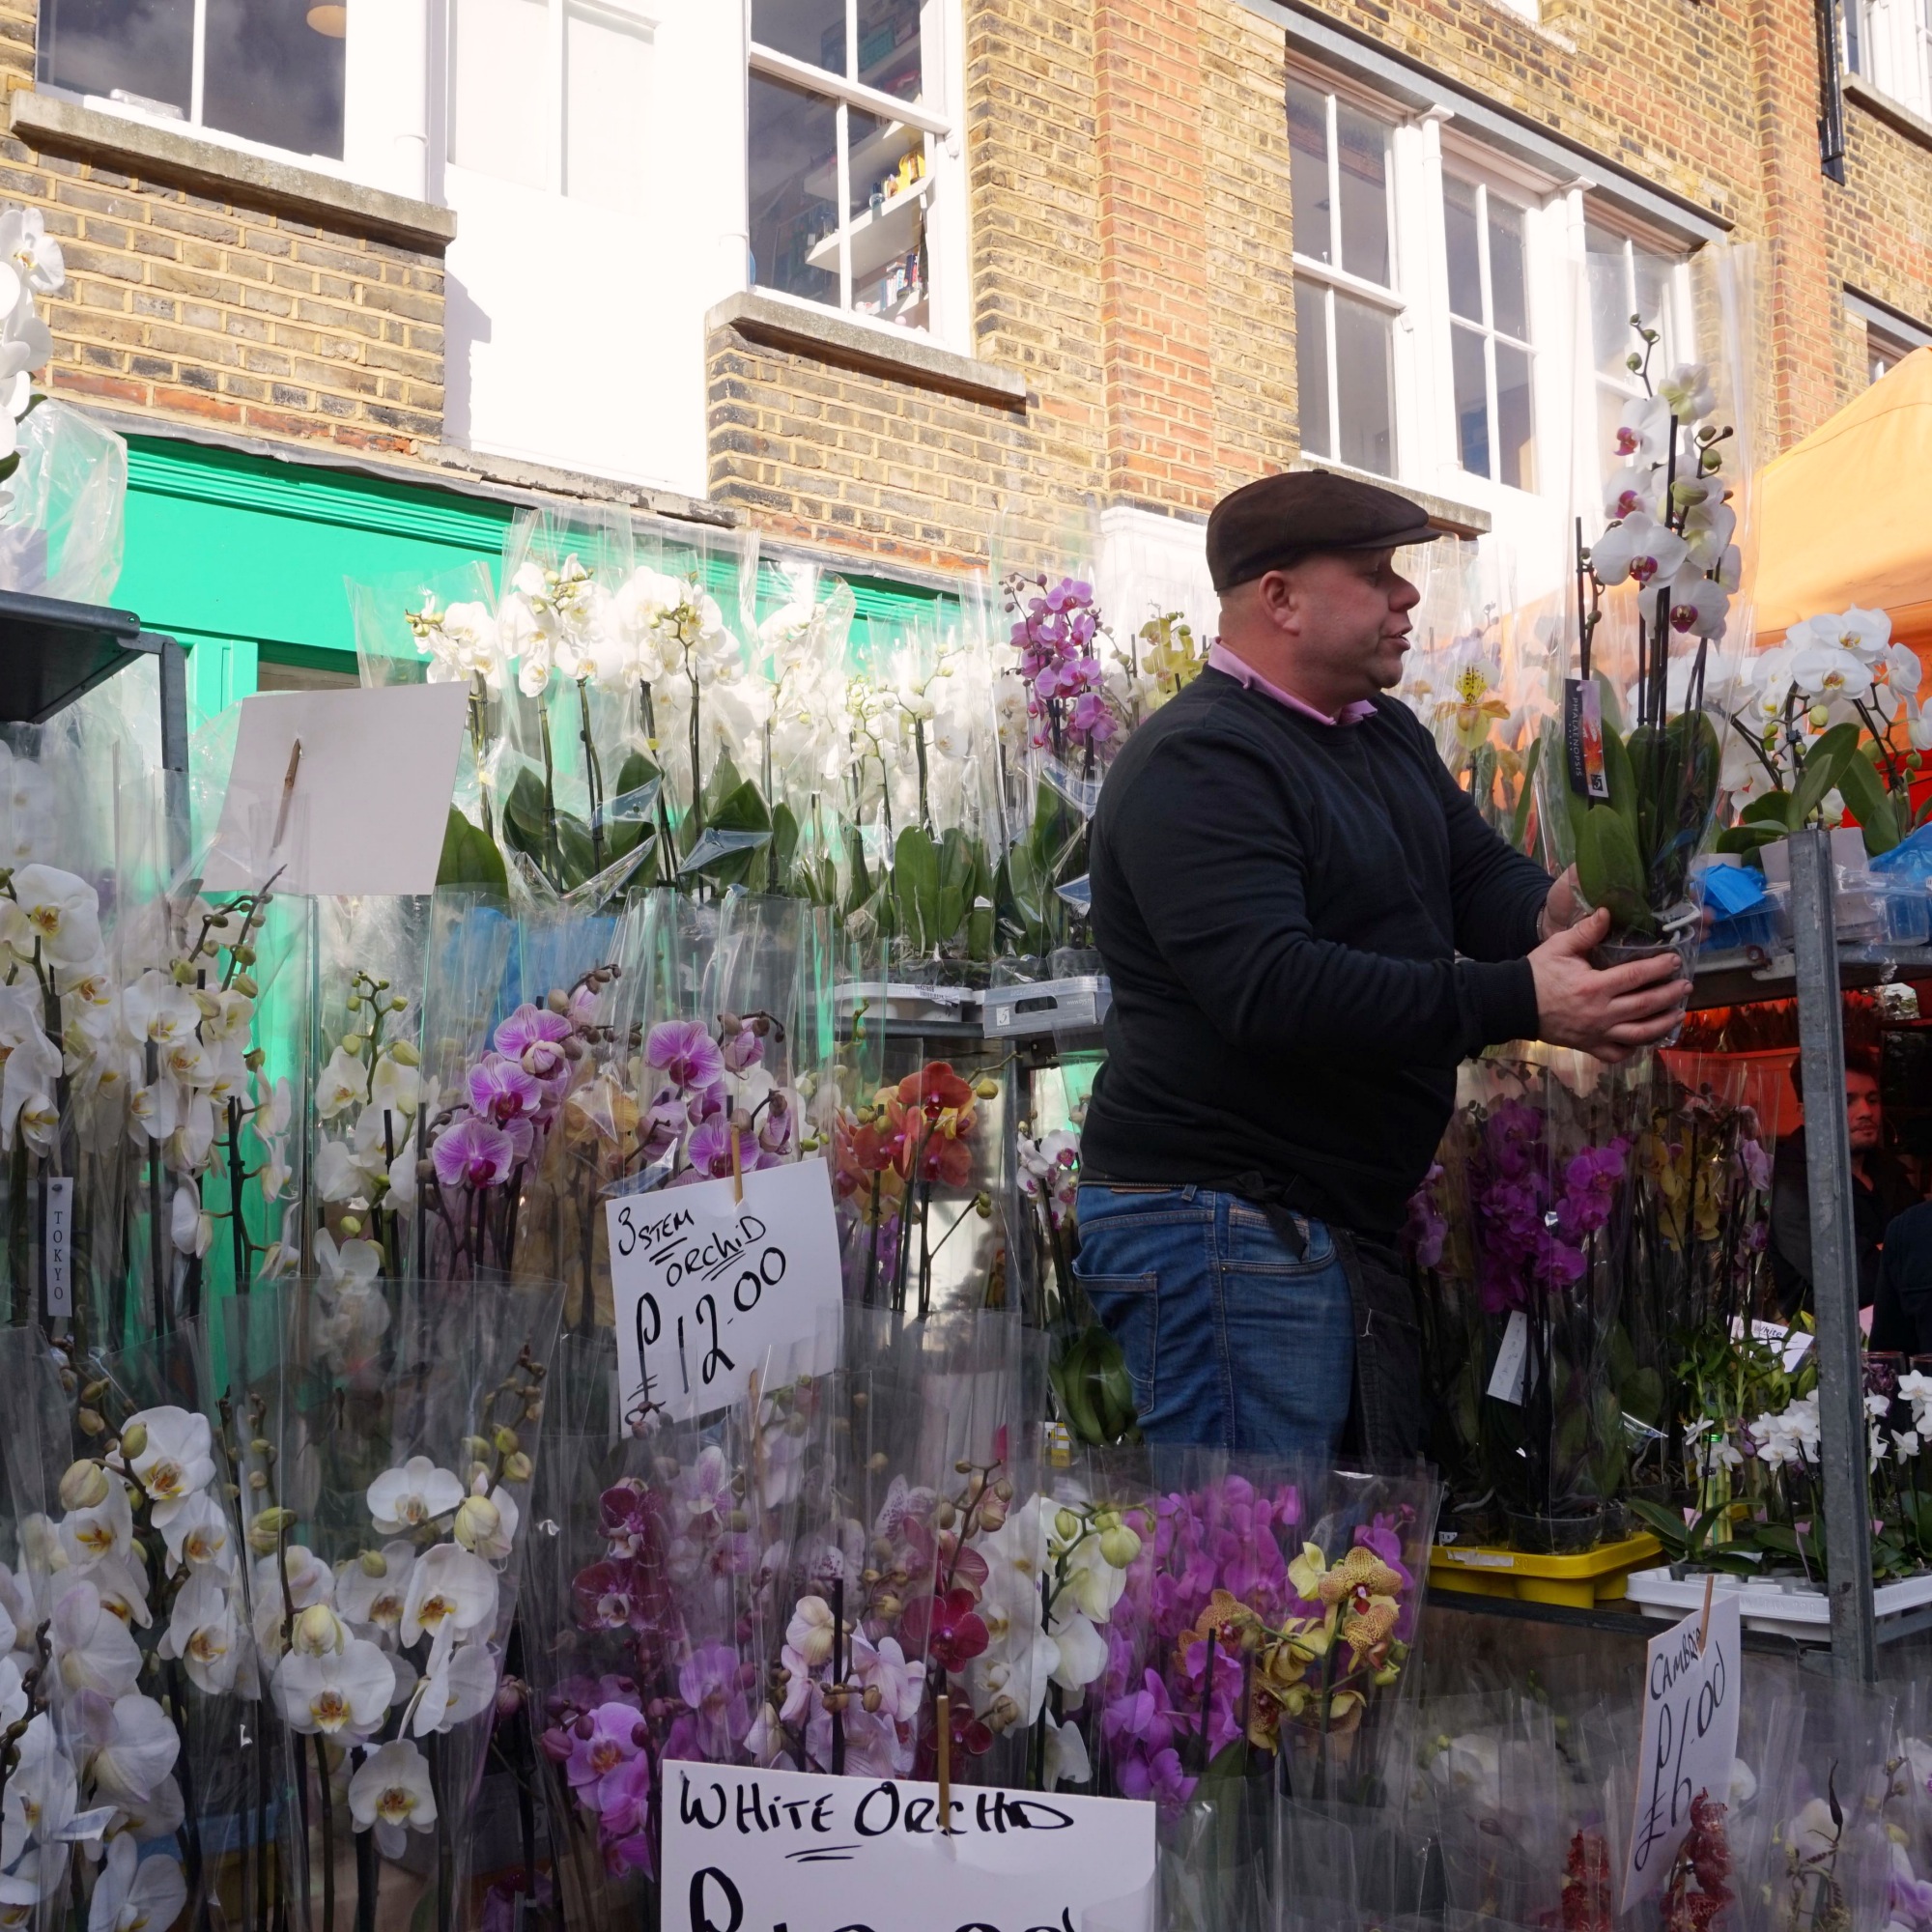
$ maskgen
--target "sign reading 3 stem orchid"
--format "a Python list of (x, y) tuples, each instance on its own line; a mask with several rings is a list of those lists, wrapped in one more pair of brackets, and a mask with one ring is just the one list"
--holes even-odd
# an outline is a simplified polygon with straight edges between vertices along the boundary
[(956, 1785), (942, 1820), (939, 1786), (668, 1761), (664, 1768), (664, 1932), (826, 1932), (861, 1926), (902, 1932), (1146, 1932), (1154, 1918), (1155, 1807), (1153, 1804)]
[(821, 1158), (744, 1174), (742, 1186), (724, 1179), (610, 1201), (607, 1209), (623, 1414), (627, 1426), (652, 1414), (676, 1422), (726, 1407), (746, 1393), (750, 1376), (823, 1374), (836, 1368), (842, 1297), (840, 1256), (828, 1168)]

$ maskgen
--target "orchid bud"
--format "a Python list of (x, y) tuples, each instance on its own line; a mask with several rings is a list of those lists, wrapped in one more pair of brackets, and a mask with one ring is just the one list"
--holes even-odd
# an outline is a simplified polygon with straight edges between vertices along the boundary
[(533, 1472), (531, 1458), (520, 1451), (511, 1454), (504, 1459), (502, 1469), (502, 1480), (507, 1483), (520, 1484), (530, 1482)]
[(516, 1452), (520, 1446), (520, 1441), (515, 1433), (506, 1427), (498, 1427), (494, 1434), (494, 1446), (498, 1454), (507, 1455)]
[(392, 1043), (388, 1049), (388, 1055), (396, 1064), (408, 1067), (415, 1067), (420, 1065), (420, 1055), (414, 1046), (407, 1040), (400, 1040)]
[(526, 1688), (517, 1677), (505, 1676), (499, 1683), (496, 1696), (496, 1712), (499, 1719), (513, 1718), (523, 1706), (526, 1693)]
[(989, 1493), (980, 1501), (980, 1518), (981, 1527), (989, 1531), (996, 1531), (1003, 1527), (1008, 1518), (1009, 1510), (1007, 1502), (993, 1493)]
[(340, 1224), (342, 1232), (350, 1237), (359, 1236), (362, 1225), (358, 1216), (347, 1214), (342, 1217)]
[(1123, 1524), (1118, 1524), (1100, 1536), (1100, 1552), (1111, 1567), (1123, 1570), (1137, 1558), (1142, 1548), (1141, 1539), (1137, 1533)]
[(1055, 1532), (1061, 1542), (1070, 1544), (1079, 1537), (1081, 1526), (1079, 1518), (1071, 1509), (1062, 1507), (1055, 1518)]
[(108, 1476), (99, 1462), (80, 1460), (73, 1463), (61, 1480), (59, 1493), (61, 1503), (67, 1510), (83, 1510), (95, 1508), (106, 1500), (109, 1492)]
[(869, 1715), (876, 1714), (883, 1704), (882, 1692), (875, 1687), (869, 1687), (863, 1692), (862, 1704), (865, 1711)]
[(294, 1649), (303, 1655), (318, 1657), (339, 1653), (345, 1649), (349, 1638), (349, 1631), (330, 1605), (319, 1603), (304, 1608), (295, 1619), (292, 1641)]
[(250, 1490), (257, 1492), (264, 1491), (268, 1485), (268, 1478), (265, 1472), (260, 1470), (250, 1471), (247, 1480), (247, 1485)]
[(1808, 721), (1814, 729), (1823, 730), (1829, 723), (1830, 716), (1828, 707), (1822, 703), (1811, 706), (1808, 713)]
[(888, 1592), (877, 1599), (874, 1607), (877, 1617), (888, 1622), (897, 1616), (902, 1606), (899, 1599)]
[(501, 1511), (486, 1496), (473, 1494), (465, 1498), (456, 1511), (453, 1528), (454, 1539), (465, 1548), (475, 1551), (480, 1548), (488, 1548), (496, 1540), (501, 1528)]
[(83, 1433), (92, 1435), (99, 1435), (104, 1432), (106, 1426), (104, 1420), (97, 1411), (90, 1407), (82, 1406), (77, 1411), (76, 1420)]
[(362, 1574), (374, 1579), (381, 1579), (388, 1575), (387, 1560), (382, 1551), (375, 1549), (363, 1549), (356, 1559)]

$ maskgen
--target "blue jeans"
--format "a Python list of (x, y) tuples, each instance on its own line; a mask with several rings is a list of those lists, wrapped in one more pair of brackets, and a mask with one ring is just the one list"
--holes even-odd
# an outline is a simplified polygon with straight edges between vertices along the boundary
[(1353, 1381), (1355, 1325), (1350, 1281), (1327, 1226), (1306, 1221), (1306, 1252), (1296, 1260), (1277, 1236), (1261, 1209), (1232, 1194), (1203, 1189), (1088, 1184), (1078, 1190), (1080, 1244), (1074, 1270), (1100, 1320), (1122, 1344), (1145, 1437), (1151, 1443), (1197, 1444), (1236, 1452), (1329, 1457), (1348, 1423)]

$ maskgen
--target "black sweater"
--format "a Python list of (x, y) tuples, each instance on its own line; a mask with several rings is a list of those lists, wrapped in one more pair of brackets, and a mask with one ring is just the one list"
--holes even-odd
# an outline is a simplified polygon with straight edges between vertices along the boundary
[(1428, 731), (1401, 703), (1384, 696), (1360, 724), (1327, 726), (1210, 668), (1157, 713), (1123, 748), (1106, 781), (1092, 832), (1091, 871), (1094, 933), (1114, 988), (1106, 1065), (1097, 1079), (1083, 1136), (1083, 1164), (1092, 1175), (1122, 1180), (1227, 1186), (1250, 1175), (1290, 1207), (1369, 1235), (1392, 1235), (1433, 1158), (1453, 1104), (1457, 1065), (1488, 1044), (1535, 1036), (1538, 1016), (1527, 952), (1534, 947), (1549, 878), (1492, 832), (1445, 770)]

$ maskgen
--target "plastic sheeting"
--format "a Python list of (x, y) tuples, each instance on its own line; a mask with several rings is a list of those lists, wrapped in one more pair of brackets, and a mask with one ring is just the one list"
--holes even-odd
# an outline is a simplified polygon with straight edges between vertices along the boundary
[(36, 406), (19, 425), (20, 464), (9, 486), (11, 500), (0, 515), (0, 588), (98, 605), (109, 603), (120, 576), (124, 555), (128, 453), (124, 440), (72, 408), (51, 398)]

